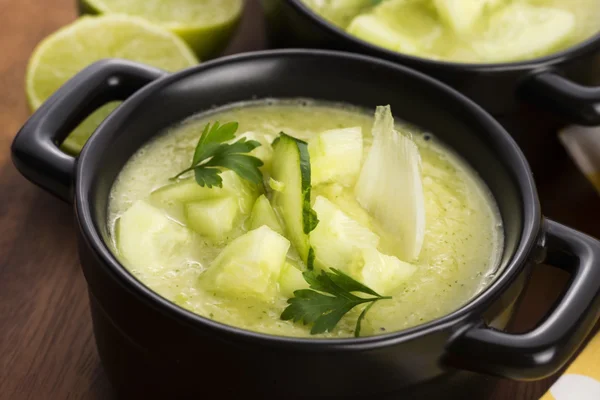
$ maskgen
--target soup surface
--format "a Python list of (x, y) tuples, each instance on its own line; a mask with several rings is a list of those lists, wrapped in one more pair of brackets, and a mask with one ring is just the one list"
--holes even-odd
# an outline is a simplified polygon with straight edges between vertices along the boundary
[[(273, 141), (281, 132), (308, 141), (312, 174), (311, 203), (320, 221), (309, 236), (316, 255), (316, 268), (335, 267), (352, 275), (354, 262), (343, 257), (360, 253), (380, 267), (352, 277), (391, 299), (376, 301), (362, 322), (361, 336), (372, 335), (409, 328), (445, 315), (459, 308), (485, 287), (494, 276), (503, 246), (503, 231), (498, 211), (492, 196), (477, 175), (467, 164), (430, 134), (396, 122), (395, 129), (413, 140), (421, 160), (419, 169), (424, 216), (424, 235), (417, 257), (410, 259), (390, 256), (396, 251), (397, 238), (381, 227), (376, 217), (358, 203), (355, 189), (359, 171), (372, 147), (373, 112), (347, 106), (303, 100), (269, 101), (264, 100), (216, 109), (189, 119), (163, 133), (141, 148), (124, 167), (112, 189), (109, 210), (113, 249), (126, 268), (143, 283), (164, 297), (190, 311), (227, 324), (269, 334), (302, 337), (311, 335), (311, 325), (279, 318), (296, 290), (308, 287), (300, 272), (307, 269), (284, 217), (275, 205), (275, 214), (261, 210), (273, 210), (274, 196), (287, 190), (284, 183), (272, 179), (280, 161), (273, 160)], [(263, 144), (251, 153), (264, 160), (264, 185), (256, 185), (241, 179), (231, 171), (222, 172), (224, 189), (201, 187), (190, 177), (175, 183), (168, 179), (188, 167), (198, 140), (206, 124), (216, 122), (238, 122), (237, 136), (255, 139)], [(353, 334), (362, 307), (355, 307), (342, 317), (336, 326), (317, 337), (347, 337)], [(324, 131), (336, 140), (332, 153), (320, 158), (314, 145)], [(191, 201), (188, 189), (216, 195), (198, 202)], [(274, 266), (276, 271), (266, 279), (256, 271)], [(408, 204), (401, 195), (411, 193), (408, 188), (389, 204)], [(389, 200), (376, 197), (387, 190), (387, 184), (375, 189), (375, 200)], [(343, 175), (326, 174), (346, 163)], [(273, 227), (293, 243), (289, 242), (262, 224)], [(270, 257), (281, 253), (283, 258), (273, 264)], [(361, 139), (359, 150), (348, 137)], [(232, 268), (229, 275), (214, 272)], [(393, 265), (394, 273), (385, 269)]]
[(356, 37), (393, 51), (429, 58), (458, 62), (477, 63), (511, 62), (536, 58), (554, 53), (579, 43), (596, 34), (600, 29), (600, 0), (375, 0), (303, 0), (311, 9)]

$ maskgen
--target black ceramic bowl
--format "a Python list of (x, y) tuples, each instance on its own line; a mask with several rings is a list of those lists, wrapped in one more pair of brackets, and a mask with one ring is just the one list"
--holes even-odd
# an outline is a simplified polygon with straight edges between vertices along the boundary
[(370, 43), (351, 35), (318, 15), (300, 0), (261, 0), (269, 21), (269, 38), (276, 45), (308, 47), (326, 47), (373, 55), (408, 66), (435, 77), (453, 86), (477, 102), (494, 115), (503, 115), (514, 112), (523, 98), (549, 108), (574, 122), (585, 125), (600, 125), (600, 88), (588, 88), (580, 85), (600, 84), (599, 64), (594, 62), (600, 55), (600, 33), (566, 50), (544, 57), (522, 62), (478, 64), (439, 61), (395, 52)]
[[(542, 219), (532, 175), (522, 153), (505, 130), (475, 103), (434, 79), (395, 64), (363, 56), (332, 52), (293, 50), (244, 54), (211, 62), (171, 75), (135, 63), (113, 60), (96, 63), (69, 81), (32, 116), (15, 138), (12, 149), (15, 165), (31, 181), (75, 206), (82, 267), (87, 280), (98, 351), (109, 378), (120, 393), (135, 399), (142, 395), (167, 398), (244, 398), (251, 395), (267, 398), (338, 396), (345, 398), (399, 392), (464, 369), (518, 379), (543, 378), (563, 366), (598, 320), (600, 307), (600, 242), (552, 221)], [(454, 313), (414, 328), (374, 337), (322, 340), (276, 337), (233, 328), (191, 313), (158, 296), (133, 277), (109, 251), (106, 221), (108, 194), (114, 179), (133, 153), (162, 129), (211, 107), (263, 97), (276, 98), (309, 98), (348, 103), (369, 108), (390, 103), (397, 117), (430, 131), (464, 157), (478, 172), (494, 194), (502, 214), (506, 236), (501, 272), (486, 290)], [(519, 335), (502, 332), (527, 281), (531, 265), (542, 260), (570, 271), (573, 279), (556, 307), (534, 331)], [(105, 102), (125, 99), (124, 103), (98, 128), (77, 159), (62, 153), (57, 146), (77, 123)]]

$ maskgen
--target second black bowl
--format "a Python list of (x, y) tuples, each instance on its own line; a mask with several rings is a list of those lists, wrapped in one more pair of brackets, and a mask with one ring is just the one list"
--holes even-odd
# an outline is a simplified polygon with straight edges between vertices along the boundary
[(523, 62), (490, 64), (471, 64), (439, 61), (407, 55), (385, 49), (355, 37), (329, 22), (314, 12), (300, 0), (261, 0), (268, 19), (268, 39), (273, 47), (329, 48), (371, 55), (413, 68), (436, 78), (454, 87), (482, 106), (504, 125), (522, 148), (536, 176), (553, 176), (547, 169), (558, 158), (565, 155), (556, 137), (556, 133), (567, 124), (600, 125), (600, 89), (592, 86), (600, 84), (600, 33), (566, 50), (544, 57)]
[(560, 114), (571, 122), (586, 125), (600, 125), (600, 88), (591, 88), (580, 85), (600, 84), (600, 70), (594, 61), (600, 54), (600, 33), (568, 49), (548, 56), (521, 62), (479, 64), (439, 61), (395, 52), (357, 38), (318, 15), (300, 0), (262, 0), (269, 24), (269, 38), (272, 45), (290, 47), (319, 47), (337, 49), (371, 55), (411, 67), (446, 82), (471, 98), (497, 117), (515, 112), (522, 100), (530, 101)]

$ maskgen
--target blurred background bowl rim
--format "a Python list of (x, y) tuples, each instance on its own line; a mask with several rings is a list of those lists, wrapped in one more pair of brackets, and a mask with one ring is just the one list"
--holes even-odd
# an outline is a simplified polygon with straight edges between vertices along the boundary
[(340, 27), (327, 20), (312, 9), (301, 0), (280, 0), (287, 2), (299, 12), (330, 34), (336, 35), (345, 40), (361, 47), (361, 51), (369, 52), (371, 56), (382, 58), (403, 64), (409, 62), (413, 67), (417, 62), (428, 66), (441, 67), (453, 70), (465, 70), (473, 72), (504, 71), (518, 71), (551, 66), (559, 64), (567, 60), (574, 59), (594, 51), (600, 51), (600, 30), (592, 36), (578, 43), (560, 51), (544, 56), (531, 59), (513, 62), (485, 63), (466, 63), (415, 56), (400, 52), (392, 51), (359, 38), (350, 34)]

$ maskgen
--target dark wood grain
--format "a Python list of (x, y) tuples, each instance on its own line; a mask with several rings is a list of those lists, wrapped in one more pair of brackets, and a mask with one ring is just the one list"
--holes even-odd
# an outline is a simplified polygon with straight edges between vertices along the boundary
[[(75, 18), (74, 0), (0, 0), (0, 400), (48, 399), (112, 399), (113, 395), (101, 367), (93, 340), (85, 282), (78, 264), (71, 207), (43, 192), (22, 178), (11, 164), (9, 149), (12, 138), (29, 115), (23, 91), (24, 73), (28, 58), (35, 45), (45, 36)], [(549, 154), (547, 164), (537, 175), (544, 211), (553, 218), (596, 236), (600, 236), (600, 200), (592, 187), (579, 173), (557, 141), (550, 141), (548, 147), (540, 150)], [(536, 270), (514, 324), (514, 330), (524, 330), (532, 326), (554, 301), (566, 281), (565, 273), (541, 265)], [(493, 400), (537, 400), (556, 378), (528, 383), (482, 378), (487, 388), (478, 398)], [(227, 50), (228, 54), (264, 48), (263, 22), (257, 0), (248, 0), (248, 7), (239, 33)]]

